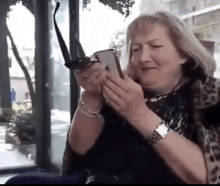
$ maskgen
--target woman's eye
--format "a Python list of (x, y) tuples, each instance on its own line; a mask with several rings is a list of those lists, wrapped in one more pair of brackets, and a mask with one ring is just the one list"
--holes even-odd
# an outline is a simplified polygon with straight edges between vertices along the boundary
[(162, 45), (152, 45), (153, 48), (158, 48), (162, 47)]
[(137, 52), (139, 49), (140, 48), (136, 48), (131, 50), (134, 52)]

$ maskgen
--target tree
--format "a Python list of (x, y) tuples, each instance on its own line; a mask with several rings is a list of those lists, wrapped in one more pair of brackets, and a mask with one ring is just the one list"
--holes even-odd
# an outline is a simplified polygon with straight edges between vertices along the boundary
[(11, 114), (12, 105), (11, 103), (10, 86), (9, 67), (8, 51), (7, 38), (7, 33), (6, 26), (7, 28), (6, 21), (7, 13), (9, 10), (10, 3), (12, 3), (12, 1), (5, 0), (1, 0), (0, 3), (0, 31), (1, 35), (0, 46), (0, 60), (1, 58), (0, 67), (0, 96), (1, 94), (0, 102), (4, 117), (7, 119), (5, 120), (10, 120)]
[(0, 103), (3, 113), (3, 114), (7, 120), (10, 120), (12, 107), (11, 101), (10, 90), (11, 89), (10, 85), (9, 66), (8, 51), (7, 36), (8, 32), (6, 21), (8, 12), (11, 11), (10, 6), (14, 5), (18, 2), (23, 2), (21, 3), (25, 6), (33, 13), (33, 0), (1, 0), (0, 3), (0, 31), (1, 35), (0, 46), (0, 60), (1, 58), (0, 67)]
[[(21, 68), (24, 73), (27, 83), (29, 91), (32, 104), (33, 106), (34, 102), (34, 94), (35, 94), (33, 86), (30, 75), (20, 56), (15, 43), (11, 34), (7, 26), (7, 24), (5, 28), (5, 29), (9, 38), (11, 42), (13, 52), (15, 57)], [(11, 11), (10, 6), (14, 5), (19, 2), (22, 2), (23, 7), (24, 5), (34, 16), (34, 4), (33, 0), (10, 0), (8, 4), (7, 12)], [(33, 112), (34, 114), (34, 111)]]
[[(114, 10), (116, 10), (123, 15), (125, 15), (125, 17), (128, 17), (130, 14), (131, 13), (130, 10), (134, 4), (136, 2), (133, 0), (99, 0), (99, 2), (110, 7)], [(88, 0), (83, 0), (83, 8), (87, 8), (87, 5), (92, 1)]]
[(14, 55), (21, 68), (24, 73), (27, 83), (30, 94), (31, 102), (32, 100), (32, 106), (34, 102), (34, 96), (35, 92), (33, 87), (30, 75), (20, 56), (16, 46), (14, 42), (13, 38), (7, 26), (7, 31), (9, 38), (10, 39), (13, 52)]
[[(23, 61), (20, 56), (17, 48), (13, 38), (6, 24), (6, 28), (7, 34), (8, 35), (11, 42), (12, 48), (13, 53), (22, 70), (24, 73), (27, 83), (28, 88), (29, 90), (31, 101), (32, 103), (33, 113), (35, 116), (35, 106), (34, 107), (33, 105), (35, 105), (35, 91), (33, 86), (31, 78), (26, 66), (25, 66)], [(22, 2), (22, 5), (26, 7), (34, 16), (34, 4), (33, 0), (12, 0), (12, 2), (8, 5), (14, 5), (19, 2)], [(7, 10), (10, 11), (10, 8)]]
[[(37, 0), (33, 1), (31, 0), (34, 4), (34, 10), (31, 10), (32, 14), (34, 11), (35, 23), (35, 76), (36, 80), (40, 80), (36, 84), (36, 89), (34, 90), (29, 73), (22, 60), (19, 54), (9, 29), (7, 29), (7, 33), (11, 42), (13, 52), (19, 64), (25, 75), (25, 76), (29, 90), (32, 103), (32, 112), (33, 112), (31, 122), (32, 128), (33, 126), (35, 130), (36, 140), (36, 162), (39, 168), (48, 168), (50, 163), (50, 128), (50, 111), (48, 91), (49, 91), (48, 80), (48, 71), (50, 47), (49, 44), (50, 43), (49, 34), (50, 23), (48, 13), (49, 15), (50, 0), (47, 1), (43, 0)], [(30, 1), (22, 1), (22, 3), (27, 3)], [(31, 3), (28, 4), (31, 5)], [(31, 6), (28, 7), (31, 8)]]

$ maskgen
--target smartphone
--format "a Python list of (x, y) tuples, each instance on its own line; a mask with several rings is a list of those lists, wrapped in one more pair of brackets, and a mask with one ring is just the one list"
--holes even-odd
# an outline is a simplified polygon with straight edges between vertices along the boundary
[(122, 78), (122, 79), (124, 78), (123, 75), (119, 61), (117, 55), (117, 51), (113, 49), (109, 49), (100, 51), (94, 53), (93, 56), (97, 59), (102, 63), (105, 63), (107, 66), (107, 70), (109, 70), (111, 74), (116, 75)]

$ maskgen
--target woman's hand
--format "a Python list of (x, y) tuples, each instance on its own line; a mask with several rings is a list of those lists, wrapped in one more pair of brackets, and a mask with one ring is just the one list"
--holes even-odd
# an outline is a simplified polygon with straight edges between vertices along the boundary
[(144, 94), (141, 86), (135, 82), (130, 78), (126, 75), (124, 75), (124, 80), (119, 77), (114, 76), (107, 72), (106, 74), (106, 78), (103, 84), (102, 92), (105, 99), (107, 103), (113, 107), (117, 112), (131, 123), (131, 124), (136, 122), (133, 122), (139, 120), (149, 114), (154, 113), (146, 106), (144, 98)]
[(101, 92), (101, 85), (103, 82), (106, 76), (106, 64), (104, 63), (94, 63), (89, 67), (83, 70), (77, 71), (75, 71), (75, 76), (78, 84), (84, 88), (85, 90), (86, 91), (91, 93), (92, 94), (100, 94)]

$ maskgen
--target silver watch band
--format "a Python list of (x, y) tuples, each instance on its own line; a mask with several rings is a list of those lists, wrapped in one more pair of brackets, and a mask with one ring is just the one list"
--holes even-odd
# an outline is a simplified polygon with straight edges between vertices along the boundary
[(149, 144), (154, 144), (156, 143), (160, 140), (164, 138), (168, 133), (170, 129), (169, 126), (168, 128), (164, 121), (162, 121), (157, 127), (154, 131), (151, 137), (149, 138), (148, 143)]

